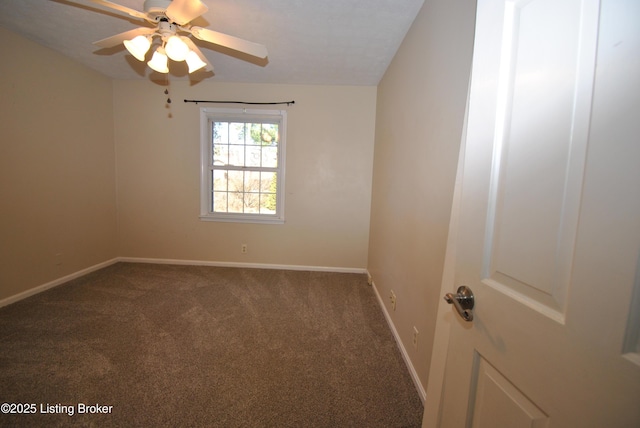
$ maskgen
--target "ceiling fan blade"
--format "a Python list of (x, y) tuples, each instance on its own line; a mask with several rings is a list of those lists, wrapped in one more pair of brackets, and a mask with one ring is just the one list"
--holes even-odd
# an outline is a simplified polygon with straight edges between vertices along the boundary
[(204, 28), (195, 26), (190, 28), (191, 33), (197, 38), (204, 41), (232, 49), (241, 52), (260, 58), (266, 58), (268, 54), (267, 50), (265, 46), (211, 30)]
[(136, 18), (139, 18), (147, 20), (148, 19), (147, 15), (143, 12), (138, 11), (118, 4), (105, 0), (87, 0), (90, 2), (124, 13)]
[(140, 27), (138, 28), (121, 33), (115, 35), (92, 43), (102, 48), (109, 48), (118, 45), (122, 43), (126, 40), (130, 40), (139, 35), (147, 35), (155, 33), (156, 29), (151, 28)]
[(213, 67), (207, 59), (200, 50), (193, 42), (189, 37), (184, 37), (182, 40), (186, 43), (191, 50), (196, 53), (201, 60), (207, 64), (204, 68), (204, 70), (209, 71), (213, 71)]
[(166, 10), (167, 17), (179, 25), (184, 25), (188, 23), (192, 20), (200, 16), (208, 11), (208, 7), (199, 0), (173, 0)]

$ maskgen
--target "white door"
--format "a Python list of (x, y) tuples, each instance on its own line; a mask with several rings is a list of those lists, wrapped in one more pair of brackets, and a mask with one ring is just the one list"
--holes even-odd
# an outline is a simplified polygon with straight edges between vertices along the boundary
[(453, 293), (460, 284), (470, 287), (475, 297), (472, 322), (463, 321), (453, 306), (445, 305), (451, 326), (441, 402), (440, 427), (640, 427), (640, 0), (479, 0), (458, 220)]

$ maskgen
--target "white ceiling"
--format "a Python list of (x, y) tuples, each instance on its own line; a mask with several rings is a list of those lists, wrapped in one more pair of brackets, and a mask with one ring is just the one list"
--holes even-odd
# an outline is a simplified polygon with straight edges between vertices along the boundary
[[(265, 45), (269, 53), (268, 59), (262, 62), (246, 56), (224, 54), (222, 49), (216, 51), (214, 46), (195, 41), (214, 67), (214, 73), (199, 76), (192, 79), (231, 82), (346, 85), (377, 85), (425, 0), (201, 0), (210, 8), (206, 14), (191, 23), (197, 25)], [(111, 49), (98, 49), (92, 42), (141, 26), (139, 21), (81, 0), (0, 0), (0, 26), (59, 52), (114, 79), (147, 79), (157, 77), (156, 73), (130, 55), (123, 46)], [(171, 63), (171, 79), (189, 79), (184, 64)], [(133, 9), (143, 11), (143, 0), (110, 0)]]

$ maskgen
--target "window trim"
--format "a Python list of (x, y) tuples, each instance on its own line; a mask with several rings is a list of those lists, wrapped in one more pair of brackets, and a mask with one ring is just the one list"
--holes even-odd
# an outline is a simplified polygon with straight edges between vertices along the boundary
[[(284, 215), (284, 195), (286, 151), (286, 137), (287, 119), (286, 110), (237, 109), (202, 107), (200, 111), (200, 123), (201, 127), (200, 138), (200, 162), (201, 166), (200, 177), (200, 220), (205, 221), (248, 223), (283, 224), (285, 220)], [(212, 168), (211, 162), (212, 158), (212, 127), (210, 123), (215, 120), (230, 121), (236, 120), (244, 122), (251, 121), (264, 121), (278, 124), (279, 135), (278, 148), (278, 162), (276, 170), (278, 183), (276, 190), (276, 214), (244, 213), (218, 213), (210, 211), (212, 194), (211, 172)], [(251, 170), (251, 167), (246, 167), (245, 170)]]

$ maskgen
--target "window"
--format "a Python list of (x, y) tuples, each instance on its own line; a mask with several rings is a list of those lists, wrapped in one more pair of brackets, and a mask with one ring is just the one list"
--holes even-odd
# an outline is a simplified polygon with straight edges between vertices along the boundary
[(265, 223), (284, 223), (283, 211), (286, 115), (287, 111), (201, 108), (201, 220)]

